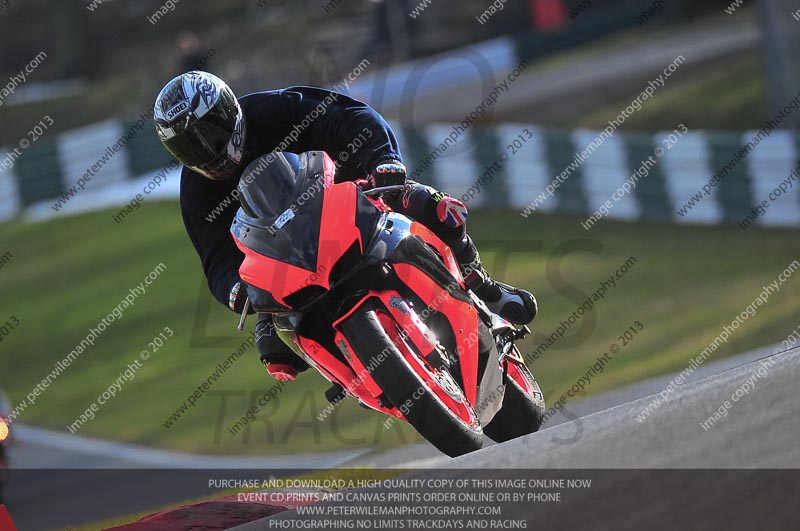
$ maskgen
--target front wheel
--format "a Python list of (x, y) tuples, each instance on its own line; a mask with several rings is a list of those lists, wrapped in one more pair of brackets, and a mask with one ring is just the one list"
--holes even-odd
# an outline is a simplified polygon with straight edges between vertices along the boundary
[(442, 452), (452, 457), (465, 454), (481, 448), (483, 440), (483, 432), (473, 409), (451, 375), (445, 371), (438, 371), (431, 367), (410, 348), (396, 321), (376, 301), (368, 301), (340, 324), (341, 332), (353, 348), (355, 356), (370, 370), (370, 375), (380, 387), (387, 399), (401, 411), (409, 423), (427, 440)]
[(503, 442), (538, 431), (542, 423), (545, 412), (545, 406), (544, 399), (538, 384), (523, 361), (510, 360), (506, 358), (503, 362), (503, 382), (505, 386), (505, 392), (502, 407), (484, 429), (484, 433), (496, 442)]

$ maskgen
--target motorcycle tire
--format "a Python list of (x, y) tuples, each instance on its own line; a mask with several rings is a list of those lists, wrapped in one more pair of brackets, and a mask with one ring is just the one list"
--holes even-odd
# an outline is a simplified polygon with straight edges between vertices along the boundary
[(355, 355), (367, 367), (372, 367), (370, 374), (383, 391), (386, 398), (398, 408), (405, 403), (404, 415), (409, 423), (427, 440), (439, 450), (451, 457), (462, 455), (482, 448), (483, 432), (477, 417), (472, 423), (467, 422), (454, 412), (425, 384), (423, 379), (412, 367), (392, 340), (379, 319), (377, 311), (389, 315), (376, 301), (367, 301), (341, 324), (341, 331), (352, 347)]

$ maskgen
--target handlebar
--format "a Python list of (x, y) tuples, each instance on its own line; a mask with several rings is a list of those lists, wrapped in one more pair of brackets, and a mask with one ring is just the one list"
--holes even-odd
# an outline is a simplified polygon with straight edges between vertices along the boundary
[(373, 188), (368, 190), (363, 190), (365, 194), (370, 197), (378, 195), (378, 196), (388, 192), (404, 189), (406, 188), (406, 184), (400, 185), (394, 185), (382, 187)]

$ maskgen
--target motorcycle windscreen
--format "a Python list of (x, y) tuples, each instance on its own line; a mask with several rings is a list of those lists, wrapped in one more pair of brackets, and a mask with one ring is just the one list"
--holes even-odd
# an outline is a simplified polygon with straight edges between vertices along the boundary
[(231, 229), (234, 236), (244, 245), (261, 255), (311, 271), (316, 271), (324, 191), (324, 160), (322, 152), (309, 152), (299, 155), (288, 153), (271, 153), (257, 159), (247, 167), (243, 173), (238, 187), (241, 206), (235, 217)]

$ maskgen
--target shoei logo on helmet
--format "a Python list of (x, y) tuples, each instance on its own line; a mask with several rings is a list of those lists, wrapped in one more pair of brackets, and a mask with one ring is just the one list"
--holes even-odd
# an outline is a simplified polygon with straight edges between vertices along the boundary
[(189, 109), (189, 105), (186, 101), (182, 101), (167, 111), (166, 114), (167, 119), (171, 120), (176, 117), (183, 112)]

